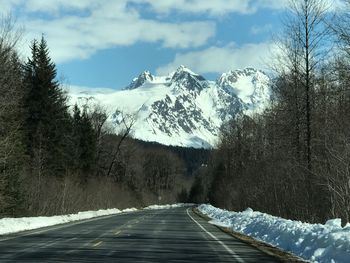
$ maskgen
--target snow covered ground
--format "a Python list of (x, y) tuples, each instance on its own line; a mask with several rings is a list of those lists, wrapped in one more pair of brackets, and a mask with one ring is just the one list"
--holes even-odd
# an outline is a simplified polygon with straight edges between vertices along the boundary
[[(50, 226), (66, 223), (98, 217), (102, 216), (111, 215), (122, 213), (138, 211), (135, 207), (122, 210), (116, 209), (112, 209), (93, 211), (86, 211), (75, 214), (62, 215), (46, 217), (33, 217), (11, 218), (4, 218), (0, 219), (0, 235), (29, 230)], [(172, 205), (151, 205), (143, 209), (166, 209), (184, 206), (187, 204), (174, 204)]]
[(350, 262), (350, 226), (349, 222), (345, 227), (341, 227), (341, 219), (335, 219), (327, 221), (326, 224), (311, 224), (289, 220), (254, 211), (249, 208), (242, 212), (233, 212), (216, 208), (210, 205), (202, 205), (198, 207), (201, 212), (211, 218), (210, 223), (230, 228), (235, 231), (252, 237), (265, 242), (313, 262), (326, 263), (331, 263)]

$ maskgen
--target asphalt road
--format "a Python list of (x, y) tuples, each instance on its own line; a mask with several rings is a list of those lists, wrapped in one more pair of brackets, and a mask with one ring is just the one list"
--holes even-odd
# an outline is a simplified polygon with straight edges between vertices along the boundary
[(80, 222), (46, 228), (38, 230), (24, 232), (14, 235), (0, 237), (0, 262), (124, 262), (279, 262), (278, 260), (268, 256), (256, 249), (224, 233), (193, 213), (189, 208), (176, 208), (165, 210), (149, 210), (111, 216)]

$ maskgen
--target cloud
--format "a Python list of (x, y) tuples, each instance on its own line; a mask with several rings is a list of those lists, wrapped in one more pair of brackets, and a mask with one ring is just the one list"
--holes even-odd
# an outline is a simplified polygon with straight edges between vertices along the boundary
[(266, 33), (270, 33), (272, 31), (273, 27), (273, 25), (271, 24), (266, 24), (264, 25), (256, 25), (251, 28), (250, 32), (255, 35)]
[(215, 23), (211, 21), (184, 21), (176, 23), (143, 18), (138, 10), (128, 7), (129, 0), (59, 0), (53, 1), (31, 0), (7, 0), (6, 7), (18, 8), (21, 6), (24, 15), (18, 18), (18, 22), (24, 24), (26, 29), (28, 42), (34, 38), (40, 38), (43, 33), (49, 42), (53, 59), (58, 63), (76, 59), (83, 59), (91, 56), (100, 50), (121, 46), (129, 46), (140, 42), (157, 43), (166, 48), (187, 48), (198, 47), (207, 43), (208, 39), (215, 35), (216, 27)]
[(182, 13), (193, 13), (198, 14), (205, 13), (214, 16), (218, 16), (233, 13), (249, 14), (254, 13), (261, 8), (278, 9), (282, 9), (286, 7), (287, 0), (278, 0), (280, 1), (272, 0), (217, 0), (213, 1), (193, 0), (164, 0), (160, 1), (148, 0), (131, 0), (132, 2), (140, 4), (146, 4), (150, 6), (155, 12), (160, 13), (169, 13), (172, 11), (176, 11)]
[[(53, 1), (33, 0), (27, 0), (25, 5), (27, 10), (32, 11), (38, 11), (56, 13), (60, 11), (62, 9), (69, 9), (78, 10), (87, 9), (91, 9), (95, 8), (99, 6), (98, 1), (94, 0), (57, 0)], [(101, 2), (107, 2), (103, 0), (102, 0)]]
[[(44, 12), (58, 13), (61, 9), (87, 10), (91, 10), (100, 6), (103, 5), (107, 6), (113, 4), (121, 5), (130, 4), (145, 4), (152, 8), (152, 10), (159, 14), (168, 13), (172, 11), (177, 11), (183, 13), (192, 13), (216, 15), (221, 15), (231, 13), (235, 13), (250, 14), (255, 12), (261, 8), (278, 9), (285, 8), (289, 0), (219, 0), (212, 1), (194, 0), (163, 0), (159, 1), (151, 0), (57, 0), (53, 1), (35, 0), (2, 0), (0, 3), (1, 10), (8, 10), (12, 7), (22, 7), (28, 11), (35, 12), (39, 11)], [(344, 1), (342, 0), (334, 0), (337, 1)]]
[(222, 47), (214, 46), (198, 51), (177, 54), (172, 62), (157, 69), (157, 74), (161, 75), (165, 75), (173, 71), (181, 65), (184, 65), (201, 74), (210, 73), (220, 73), (239, 68), (252, 67), (262, 69), (266, 68), (270, 61), (271, 54), (275, 49), (275, 45), (269, 42), (263, 42), (265, 43), (251, 44), (246, 44), (238, 47), (234, 42)]
[(218, 0), (214, 1), (192, 0), (166, 0), (162, 1), (144, 0), (132, 0), (132, 2), (137, 3), (142, 3), (151, 6), (154, 11), (158, 13), (168, 13), (172, 11), (176, 11), (184, 13), (208, 13), (212, 15), (220, 15), (232, 12), (247, 13), (251, 13), (251, 8), (248, 0), (239, 0), (241, 1), (233, 0)]
[(67, 93), (76, 95), (83, 94), (95, 95), (100, 94), (108, 94), (115, 93), (116, 91), (115, 89), (98, 87), (92, 87), (73, 85), (69, 85), (62, 88), (64, 88), (64, 89)]
[[(130, 0), (130, 2), (147, 5), (155, 12), (159, 14), (169, 14), (170, 12), (174, 12), (194, 14), (207, 14), (211, 16), (220, 16), (232, 13), (247, 14), (252, 14), (262, 9), (277, 10), (281, 10), (285, 9), (289, 6), (290, 0), (214, 0), (209, 1), (197, 0), (158, 0), (160, 1), (152, 0)], [(325, 0), (328, 5), (333, 11), (344, 6), (344, 0)]]
[(0, 3), (0, 9), (2, 13), (6, 13), (10, 11), (11, 11), (12, 7), (16, 5), (17, 5), (23, 1), (21, 0), (1, 0)]
[[(100, 50), (122, 46), (130, 46), (142, 42), (155, 43), (164, 48), (178, 48), (183, 49), (200, 47), (208, 43), (209, 39), (213, 38), (216, 33), (216, 21), (209, 16), (218, 16), (232, 13), (251, 14), (262, 8), (279, 10), (285, 7), (288, 0), (277, 1), (273, 0), (217, 0), (213, 1), (193, 0), (163, 0), (159, 1), (149, 0), (57, 0), (53, 1), (33, 0), (0, 0), (0, 10), (6, 12), (11, 10), (18, 15), (17, 23), (25, 25), (26, 31), (26, 47), (33, 38), (40, 38), (43, 33), (48, 41), (53, 59), (58, 63), (79, 59), (89, 58)], [(169, 16), (170, 19), (157, 19), (157, 15), (145, 18), (143, 16), (147, 7), (157, 14), (169, 15), (173, 11), (184, 13), (207, 15), (195, 20), (185, 21)], [(267, 28), (258, 27), (251, 29), (254, 34), (260, 33)], [(28, 55), (28, 47), (23, 54)], [(333, 0), (339, 2), (343, 0)]]
[(150, 20), (145, 20), (133, 17), (124, 18), (121, 22), (119, 19), (102, 17), (95, 17), (84, 18), (76, 17), (68, 17), (64, 19), (58, 19), (49, 21), (41, 20), (27, 21), (26, 27), (31, 39), (40, 36), (42, 32), (47, 38), (52, 51), (53, 58), (58, 62), (62, 62), (73, 59), (83, 59), (89, 57), (98, 51), (117, 46), (127, 46), (135, 44), (139, 42), (148, 42), (153, 43), (160, 42), (163, 47), (172, 48), (180, 48), (197, 47), (203, 45), (211, 37), (215, 34), (215, 24), (204, 22), (185, 22), (177, 24), (165, 23), (160, 23)]

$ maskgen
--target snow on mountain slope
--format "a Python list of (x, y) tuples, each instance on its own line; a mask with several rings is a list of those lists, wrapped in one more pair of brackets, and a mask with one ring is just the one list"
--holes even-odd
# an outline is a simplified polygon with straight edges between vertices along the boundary
[(246, 109), (250, 112), (255, 111), (260, 111), (266, 107), (269, 101), (270, 97), (270, 91), (269, 84), (270, 80), (268, 76), (264, 73), (255, 69), (251, 68), (247, 68), (243, 70), (238, 70), (230, 71), (221, 75), (221, 76), (217, 81), (218, 85), (232, 90), (243, 102), (248, 108)]
[(184, 66), (180, 66), (176, 71), (171, 73), (167, 76), (154, 76), (148, 71), (143, 72), (128, 85), (125, 89), (113, 91), (109, 90), (90, 90), (84, 91), (73, 89), (70, 94), (72, 104), (89, 98), (97, 101), (106, 107), (111, 115), (111, 119), (117, 130), (122, 128), (121, 117), (122, 113), (132, 114), (136, 115), (136, 122), (133, 128), (133, 137), (147, 141), (153, 141), (167, 145), (174, 145), (187, 147), (204, 148), (214, 147), (218, 138), (219, 129), (222, 123), (243, 112), (248, 113), (262, 110), (269, 98), (269, 79), (263, 72), (253, 69), (238, 70), (225, 73), (215, 82), (207, 80), (202, 76), (193, 72)]

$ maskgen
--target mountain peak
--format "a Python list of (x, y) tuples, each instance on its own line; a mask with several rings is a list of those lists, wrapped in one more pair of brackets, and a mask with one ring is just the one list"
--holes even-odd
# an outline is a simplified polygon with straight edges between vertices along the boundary
[(207, 87), (207, 82), (205, 78), (200, 75), (195, 73), (186, 67), (182, 65), (176, 70), (171, 79), (171, 82), (179, 87), (184, 89), (198, 94), (199, 93), (206, 87)]
[(269, 78), (265, 73), (257, 69), (249, 67), (243, 69), (231, 70), (227, 72), (222, 74), (217, 80), (216, 83), (222, 86), (231, 86), (235, 83), (241, 78), (256, 78), (268, 80)]
[(187, 67), (183, 65), (181, 65), (177, 68), (176, 73), (184, 72), (187, 73), (191, 75), (198, 76), (198, 75), (199, 74), (195, 73)]
[(126, 90), (130, 90), (135, 89), (142, 86), (145, 82), (152, 82), (154, 80), (154, 76), (148, 71), (143, 71), (138, 77), (133, 79), (133, 81), (124, 89)]
[(238, 96), (248, 107), (257, 110), (264, 109), (269, 100), (270, 96), (269, 88), (270, 82), (269, 76), (262, 71), (254, 68), (248, 68), (243, 69), (233, 70), (226, 73), (223, 73), (217, 81), (217, 85), (224, 87), (227, 91), (232, 92)]

